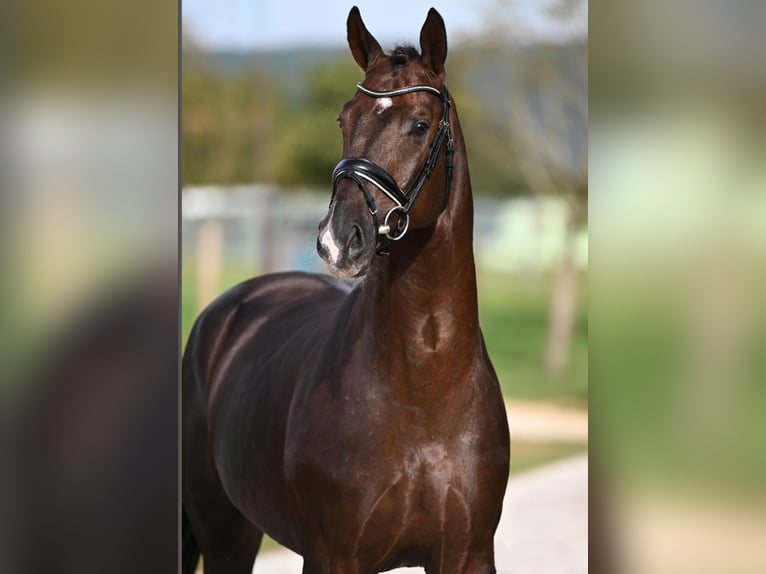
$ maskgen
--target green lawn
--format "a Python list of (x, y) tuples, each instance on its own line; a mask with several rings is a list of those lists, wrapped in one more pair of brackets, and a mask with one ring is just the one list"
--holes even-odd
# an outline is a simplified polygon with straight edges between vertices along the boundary
[[(197, 292), (196, 267), (193, 260), (186, 259), (182, 261), (182, 299), (181, 303), (182, 321), (182, 339), (184, 348), (195, 319), (198, 313), (197, 304)], [(227, 289), (249, 278), (254, 277), (257, 273), (247, 265), (227, 264), (222, 271), (221, 286), (220, 291), (221, 293)]]
[(579, 278), (579, 303), (572, 340), (570, 366), (567, 373), (560, 379), (553, 379), (547, 376), (543, 367), (543, 354), (547, 333), (550, 280), (546, 278), (525, 279), (479, 276), (479, 290), (480, 321), (489, 353), (506, 397), (541, 400), (574, 406), (587, 407), (588, 386), (588, 344), (587, 285), (585, 275)]
[(556, 442), (525, 442), (514, 440), (512, 436), (511, 451), (511, 466), (510, 475), (512, 479), (519, 474), (558, 460), (571, 456), (587, 452), (588, 448), (587, 442), (566, 442), (562, 443)]

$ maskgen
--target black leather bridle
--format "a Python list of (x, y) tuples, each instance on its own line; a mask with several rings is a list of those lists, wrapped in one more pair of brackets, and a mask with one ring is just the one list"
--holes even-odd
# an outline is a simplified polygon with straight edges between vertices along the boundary
[[(404, 237), (408, 229), (410, 212), (433, 170), (442, 146), (446, 140), (447, 144), (446, 163), (446, 180), (443, 211), (449, 199), (453, 166), (454, 147), (449, 120), (450, 99), (446, 87), (441, 91), (434, 87), (423, 85), (410, 86), (387, 91), (373, 91), (357, 83), (358, 91), (375, 98), (388, 98), (415, 92), (429, 92), (440, 97), (443, 104), (443, 112), (439, 125), (424, 162), (420, 167), (412, 183), (406, 191), (402, 191), (387, 170), (366, 158), (352, 157), (343, 158), (335, 167), (332, 175), (333, 187), (331, 201), (334, 199), (339, 182), (345, 178), (353, 180), (364, 195), (378, 234), (386, 237), (389, 241), (386, 245), (377, 249), (377, 254), (386, 254), (389, 244)], [(382, 223), (378, 219), (376, 203), (366, 184), (371, 182), (396, 204), (386, 215)], [(399, 212), (396, 227), (392, 234), (390, 223), (391, 214)]]

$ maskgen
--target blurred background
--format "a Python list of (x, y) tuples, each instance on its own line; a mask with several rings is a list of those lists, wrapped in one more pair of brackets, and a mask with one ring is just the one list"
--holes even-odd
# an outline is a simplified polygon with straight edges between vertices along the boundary
[[(508, 0), (438, 4), (449, 34), (448, 75), (466, 133), (477, 205), (476, 239), (482, 324), (507, 397), (515, 439), (508, 516), (516, 529), (505, 536), (515, 571), (764, 573), (766, 529), (766, 351), (766, 137), (766, 53), (763, 49), (764, 3), (747, 0), (597, 0), (591, 3)], [(177, 2), (10, 1), (4, 7), (0, 131), (0, 382), (2, 431), (0, 569), (4, 572), (172, 572), (176, 557), (177, 357), (195, 314), (214, 294), (249, 275), (282, 268), (320, 269), (312, 251), (315, 225), (329, 198), (328, 174), (341, 153), (336, 114), (360, 77), (343, 45), (349, 3), (184, 2), (180, 27)], [(430, 3), (360, 2), (365, 20), (384, 46), (415, 40)], [(176, 298), (179, 208), (183, 230), (181, 336)], [(586, 395), (593, 438), (584, 469), (569, 456), (587, 448)], [(590, 521), (590, 562), (583, 562), (582, 522)], [(183, 105), (182, 149), (177, 148), (179, 103)], [(585, 509), (583, 475), (590, 480), (590, 506)], [(567, 507), (572, 521), (548, 522)], [(565, 567), (540, 561), (565, 556)], [(183, 51), (184, 76), (178, 77), (178, 54)]]
[[(588, 336), (587, 155), (587, 2), (509, 2), (500, 0), (473, 3), (443, 1), (436, 6), (446, 21), (448, 40), (447, 78), (465, 134), (475, 200), (475, 245), (482, 329), (508, 405), (512, 436), (512, 475), (587, 451)], [(182, 7), (182, 328), (184, 341), (201, 309), (227, 287), (258, 274), (292, 269), (327, 272), (315, 249), (318, 223), (328, 209), (331, 170), (341, 158), (342, 142), (336, 116), (364, 77), (347, 48), (345, 23), (351, 3), (338, 1), (294, 4), (272, 1), (211, 3), (188, 0)], [(402, 42), (416, 44), (431, 1), (359, 2), (365, 24), (386, 50)], [(585, 557), (587, 516), (580, 516), (579, 552)], [(587, 463), (580, 475), (580, 506), (586, 505)], [(560, 572), (582, 572), (583, 559)]]
[(139, 0), (129, 3), (77, 0), (64, 3), (47, 0), (9, 0), (2, 8), (2, 77), (0, 89), (0, 422), (0, 571), (35, 574), (53, 571), (72, 574), (166, 573), (177, 570), (177, 461), (179, 317), (177, 302), (178, 116), (179, 31), (177, 2)]
[(766, 56), (763, 39), (766, 3), (746, 1), (595, 1), (590, 6), (589, 129), (590, 175), (590, 372), (592, 508), (608, 504), (610, 512), (591, 522), (593, 549), (613, 541), (611, 572), (766, 572), (766, 504), (766, 344), (766, 268)]

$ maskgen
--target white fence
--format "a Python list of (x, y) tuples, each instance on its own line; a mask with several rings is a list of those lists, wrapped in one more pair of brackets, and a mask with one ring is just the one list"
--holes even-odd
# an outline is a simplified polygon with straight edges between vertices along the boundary
[[(184, 190), (182, 200), (182, 248), (185, 261), (193, 261), (208, 270), (207, 274), (217, 275), (224, 264), (232, 263), (252, 267), (254, 273), (294, 269), (312, 271), (325, 270), (315, 251), (317, 226), (327, 209), (329, 194), (311, 190), (285, 189), (269, 185), (257, 185), (218, 187), (192, 187)], [(566, 203), (555, 198), (521, 198), (493, 199), (480, 197), (475, 200), (475, 251), (479, 270), (503, 273), (540, 273), (552, 268), (563, 254), (566, 242)], [(578, 239), (577, 262), (582, 267), (587, 266), (587, 238), (584, 232)]]

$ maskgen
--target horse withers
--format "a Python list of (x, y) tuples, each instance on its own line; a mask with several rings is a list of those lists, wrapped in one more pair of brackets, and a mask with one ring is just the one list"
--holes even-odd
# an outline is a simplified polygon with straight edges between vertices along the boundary
[(332, 201), (319, 227), (317, 250), (334, 276), (362, 278), (353, 286), (328, 276), (299, 273), (272, 274), (246, 281), (221, 295), (197, 318), (183, 359), (183, 571), (193, 573), (201, 552), (206, 574), (250, 572), (264, 532), (304, 557), (303, 573), (374, 573), (400, 566), (423, 566), (427, 573), (494, 573), (493, 538), (500, 516), (509, 468), (509, 435), (503, 400), (479, 327), (472, 239), (473, 211), (466, 152), (456, 110), (445, 83), (446, 34), (442, 17), (432, 8), (420, 33), (420, 53), (405, 45), (385, 54), (353, 7), (347, 21), (349, 46), (366, 77), (340, 112), (344, 156), (333, 173)]

